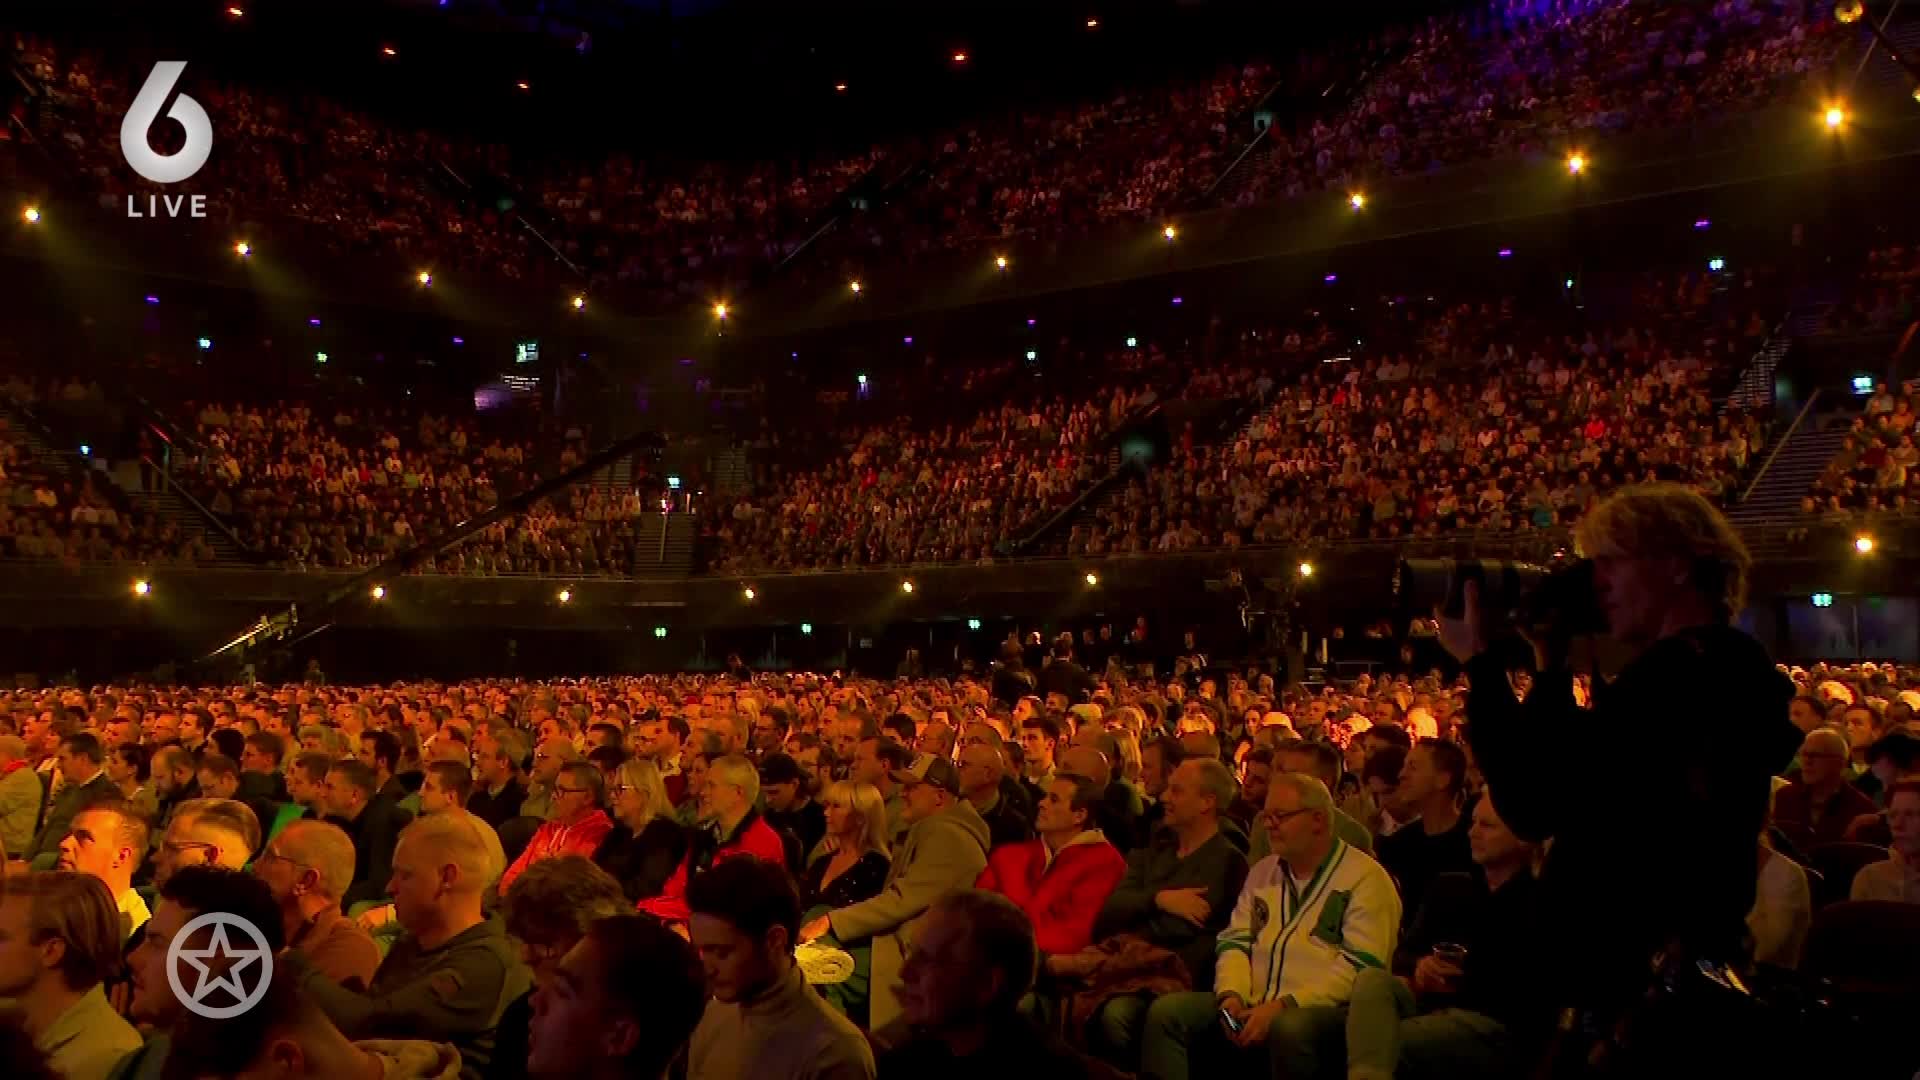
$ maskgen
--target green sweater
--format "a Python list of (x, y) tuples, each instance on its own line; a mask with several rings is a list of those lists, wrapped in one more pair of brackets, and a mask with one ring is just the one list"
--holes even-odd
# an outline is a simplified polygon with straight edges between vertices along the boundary
[[(1094, 926), (1094, 941), (1124, 933), (1138, 934), (1181, 956), (1196, 987), (1206, 989), (1212, 986), (1215, 936), (1227, 925), (1248, 872), (1248, 860), (1223, 833), (1217, 833), (1184, 858), (1179, 857), (1179, 839), (1169, 826), (1155, 832), (1148, 845), (1131, 853), (1125, 877), (1103, 906)], [(1211, 912), (1204, 926), (1159, 909), (1154, 898), (1163, 890), (1202, 887)]]

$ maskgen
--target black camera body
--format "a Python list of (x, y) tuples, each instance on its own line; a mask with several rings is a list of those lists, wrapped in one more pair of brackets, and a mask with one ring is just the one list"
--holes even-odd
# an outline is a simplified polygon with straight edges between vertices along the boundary
[(1394, 589), (1405, 611), (1414, 615), (1429, 615), (1437, 607), (1443, 617), (1455, 620), (1464, 616), (1464, 595), (1467, 582), (1477, 582), (1482, 615), (1491, 625), (1518, 628), (1549, 627), (1561, 634), (1572, 636), (1604, 634), (1607, 630), (1605, 615), (1598, 604), (1592, 560), (1574, 559), (1552, 566), (1504, 560), (1478, 559), (1407, 559), (1398, 564)]

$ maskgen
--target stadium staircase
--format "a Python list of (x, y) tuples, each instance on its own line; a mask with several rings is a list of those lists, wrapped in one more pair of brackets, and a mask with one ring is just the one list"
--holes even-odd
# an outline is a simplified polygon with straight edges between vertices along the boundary
[(714, 452), (711, 463), (711, 474), (714, 479), (714, 493), (719, 496), (735, 496), (750, 493), (753, 487), (753, 474), (751, 449), (741, 446), (731, 446)]
[(633, 565), (633, 576), (640, 578), (682, 578), (692, 575), (695, 558), (695, 548), (699, 530), (697, 515), (680, 512), (669, 514), (647, 513), (636, 521), (637, 542)]
[(1786, 434), (1778, 441), (1738, 504), (1729, 511), (1729, 519), (1739, 527), (1785, 523), (1801, 515), (1800, 500), (1838, 454), (1846, 439), (1847, 425), (1823, 423), (1815, 411), (1821, 395), (1817, 390)]
[(90, 482), (95, 493), (114, 505), (117, 512), (134, 511), (174, 526), (182, 537), (202, 535), (215, 554), (211, 565), (219, 567), (251, 567), (257, 559), (191, 497), (184, 494), (158, 469), (141, 470), (159, 481), (157, 490), (149, 491), (124, 487), (106, 470), (92, 467), (92, 458), (53, 449), (57, 437), (35, 416), (9, 405), (0, 407), (0, 414), (31, 461), (49, 471), (73, 477), (77, 485)]

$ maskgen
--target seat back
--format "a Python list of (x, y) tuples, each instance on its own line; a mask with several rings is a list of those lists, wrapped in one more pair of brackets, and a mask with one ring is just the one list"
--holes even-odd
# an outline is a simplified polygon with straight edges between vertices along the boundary
[(1807, 974), (1830, 979), (1840, 987), (1865, 991), (1912, 994), (1920, 991), (1920, 904), (1886, 901), (1843, 901), (1818, 911), (1813, 920), (1801, 969)]
[(1817, 871), (1822, 879), (1814, 896), (1816, 908), (1848, 900), (1854, 876), (1864, 867), (1889, 858), (1889, 849), (1871, 844), (1845, 842), (1818, 844), (1807, 852), (1810, 869)]

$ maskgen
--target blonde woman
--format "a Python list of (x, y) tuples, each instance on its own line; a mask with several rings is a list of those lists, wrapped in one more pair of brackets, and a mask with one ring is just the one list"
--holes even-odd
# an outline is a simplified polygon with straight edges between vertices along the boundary
[[(801, 883), (805, 921), (810, 921), (833, 910), (873, 898), (884, 887), (890, 866), (885, 798), (872, 785), (843, 781), (830, 784), (822, 795), (827, 825), (826, 834)], [(852, 946), (836, 941), (831, 933), (819, 940), (819, 944), (843, 949), (854, 959), (854, 974), (844, 982), (819, 987), (820, 995), (864, 1027), (869, 1004), (871, 944), (868, 940)]]
[(658, 896), (685, 856), (688, 844), (687, 831), (678, 821), (657, 766), (648, 759), (630, 759), (615, 772), (609, 795), (616, 824), (597, 849), (593, 861), (619, 881), (629, 900), (636, 902)]

